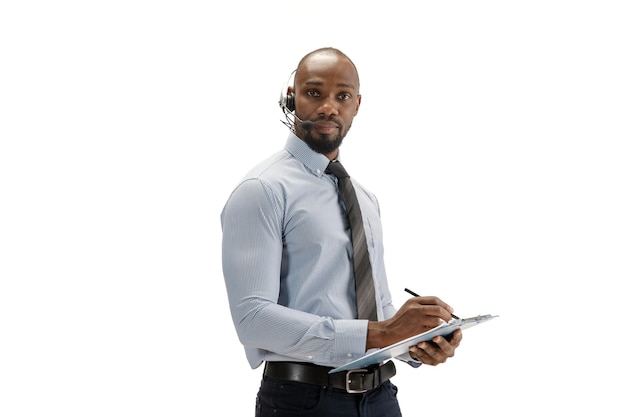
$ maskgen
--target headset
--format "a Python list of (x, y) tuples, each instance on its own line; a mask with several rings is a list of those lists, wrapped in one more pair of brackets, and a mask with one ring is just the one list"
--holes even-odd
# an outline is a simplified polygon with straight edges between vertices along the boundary
[[(290, 75), (281, 92), (279, 100), (279, 105), (283, 111), (291, 113), (295, 112), (295, 95), (293, 92), (293, 86), (296, 70), (294, 70)], [(288, 93), (290, 87), (292, 91)]]
[[(303, 130), (308, 132), (312, 131), (314, 127), (314, 123), (309, 120), (301, 120), (295, 113), (295, 96), (293, 86), (296, 70), (294, 70), (285, 84), (281, 93), (279, 100), (279, 104), (285, 116), (286, 120), (281, 122), (289, 128), (293, 132), (295, 132), (295, 122), (298, 121)], [(291, 92), (288, 92), (291, 88)]]

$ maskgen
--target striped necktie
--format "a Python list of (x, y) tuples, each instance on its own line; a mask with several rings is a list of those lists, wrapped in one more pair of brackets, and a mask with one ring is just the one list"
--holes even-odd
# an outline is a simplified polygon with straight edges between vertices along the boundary
[(371, 321), (377, 321), (377, 317), (374, 285), (372, 272), (364, 230), (361, 211), (353, 185), (347, 172), (339, 161), (332, 161), (327, 167), (326, 172), (335, 175), (338, 180), (338, 186), (340, 195), (344, 202), (350, 223), (353, 249), (353, 265), (355, 281), (357, 311), (359, 319), (367, 319)]

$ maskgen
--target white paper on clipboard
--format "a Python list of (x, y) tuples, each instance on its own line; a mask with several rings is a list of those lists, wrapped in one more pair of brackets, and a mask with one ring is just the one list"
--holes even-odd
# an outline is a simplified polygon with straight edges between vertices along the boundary
[(452, 320), (428, 331), (408, 338), (387, 347), (372, 352), (362, 357), (334, 369), (328, 373), (333, 373), (351, 369), (361, 368), (380, 363), (408, 352), (410, 346), (413, 346), (423, 341), (429, 341), (438, 336), (446, 336), (458, 329), (466, 329), (485, 322), (497, 317), (489, 314), (462, 319)]

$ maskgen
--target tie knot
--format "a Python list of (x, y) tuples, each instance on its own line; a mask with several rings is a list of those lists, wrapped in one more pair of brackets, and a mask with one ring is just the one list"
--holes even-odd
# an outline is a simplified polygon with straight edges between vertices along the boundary
[(338, 178), (342, 178), (349, 177), (348, 173), (347, 172), (343, 166), (339, 161), (332, 161), (334, 162), (330, 162), (326, 170), (326, 173), (329, 173), (334, 175)]

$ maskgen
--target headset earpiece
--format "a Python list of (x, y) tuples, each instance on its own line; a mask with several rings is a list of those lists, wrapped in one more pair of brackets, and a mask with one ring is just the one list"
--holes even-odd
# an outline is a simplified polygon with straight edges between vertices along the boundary
[(290, 111), (295, 111), (295, 94), (293, 93), (291, 93), (287, 95), (285, 102), (285, 107)]
[(291, 112), (295, 112), (295, 95), (293, 92), (293, 84), (295, 73), (295, 69), (291, 74), (288, 80), (284, 86), (280, 96), (279, 104), (282, 109)]

